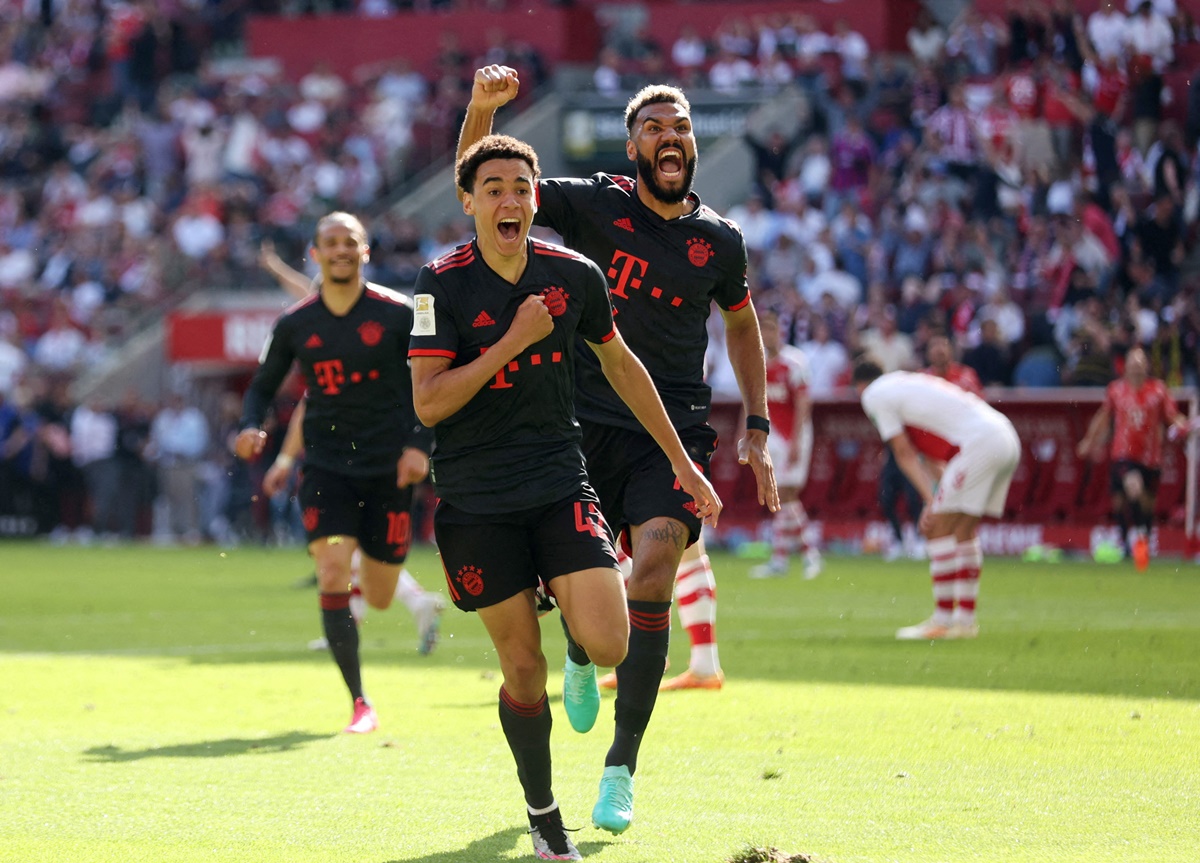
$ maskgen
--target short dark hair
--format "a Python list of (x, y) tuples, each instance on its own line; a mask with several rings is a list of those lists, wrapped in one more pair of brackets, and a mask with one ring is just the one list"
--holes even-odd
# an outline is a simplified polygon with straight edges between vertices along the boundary
[(531, 167), (534, 183), (541, 177), (537, 154), (529, 144), (508, 135), (493, 134), (484, 137), (469, 147), (458, 161), (456, 167), (456, 182), (460, 190), (465, 193), (472, 193), (478, 169), (482, 163), (495, 159), (519, 159), (524, 161)]
[(661, 103), (679, 105), (690, 115), (691, 111), (690, 104), (683, 91), (678, 88), (667, 85), (650, 85), (645, 87), (632, 97), (627, 104), (625, 112), (625, 122), (628, 132), (632, 136), (633, 127), (639, 112), (648, 105)]
[(882, 367), (876, 361), (869, 357), (867, 357), (857, 362), (854, 367), (852, 375), (852, 383), (855, 384), (872, 382), (880, 377), (884, 374)]
[(357, 230), (362, 236), (364, 244), (369, 243), (369, 234), (361, 219), (351, 213), (343, 211), (333, 211), (320, 218), (315, 225), (312, 242), (312, 246), (317, 246), (321, 232), (328, 226), (334, 224), (344, 224), (352, 230)]

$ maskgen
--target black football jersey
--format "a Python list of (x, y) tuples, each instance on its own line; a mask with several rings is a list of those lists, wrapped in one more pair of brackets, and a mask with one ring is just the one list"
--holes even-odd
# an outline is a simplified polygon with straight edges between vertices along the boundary
[(401, 453), (407, 447), (431, 450), (431, 433), (418, 423), (413, 406), (411, 376), (407, 358), (413, 315), (411, 300), (396, 292), (368, 283), (356, 303), (345, 316), (332, 315), (317, 292), (293, 306), (279, 318), (263, 351), (259, 368), (245, 396), (242, 428), (261, 426), (271, 400), (296, 360), (305, 378), (307, 404), (303, 427), (306, 463), (349, 476), (368, 477), (394, 473)]
[(558, 501), (577, 491), (587, 481), (574, 407), (577, 336), (599, 345), (615, 335), (606, 282), (596, 265), (571, 249), (529, 239), (527, 268), (515, 286), (487, 266), (474, 240), (426, 265), (419, 273), (415, 291), (415, 318), (409, 357), (449, 357), (452, 369), (475, 360), (508, 331), (522, 302), (531, 294), (542, 294), (555, 323), (553, 332), (512, 360), (459, 411), (437, 424), (434, 430), (433, 477), (436, 494), (464, 511), (481, 514), (529, 509)]
[[(684, 428), (707, 421), (712, 393), (704, 381), (704, 359), (708, 341), (706, 324), (714, 299), (723, 310), (739, 310), (751, 301), (746, 279), (747, 255), (741, 229), (734, 223), (723, 219), (693, 196), (696, 210), (681, 218), (665, 220), (639, 201), (632, 178), (599, 173), (587, 179), (550, 179), (539, 182), (536, 223), (553, 228), (562, 236), (566, 245), (590, 258), (606, 274), (617, 326), (627, 344), (645, 365), (676, 428)], [(584, 355), (578, 365), (577, 415), (586, 420), (638, 430), (641, 426), (604, 377), (595, 356)]]

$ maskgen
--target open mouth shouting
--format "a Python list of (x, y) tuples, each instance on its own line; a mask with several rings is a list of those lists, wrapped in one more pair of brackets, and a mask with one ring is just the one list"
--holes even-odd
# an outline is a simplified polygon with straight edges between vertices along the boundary
[(497, 231), (502, 240), (510, 243), (519, 239), (521, 231), (521, 223), (519, 219), (510, 217), (501, 219), (498, 224)]
[(684, 177), (685, 161), (683, 153), (680, 148), (668, 145), (660, 148), (657, 154), (657, 171), (666, 182), (675, 182), (680, 180)]

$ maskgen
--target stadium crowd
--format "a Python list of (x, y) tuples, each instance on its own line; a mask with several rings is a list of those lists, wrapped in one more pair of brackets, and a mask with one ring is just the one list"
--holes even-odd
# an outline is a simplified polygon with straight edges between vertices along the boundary
[[(923, 12), (907, 36), (908, 52), (876, 56), (845, 21), (825, 32), (807, 15), (732, 16), (706, 37), (686, 22), (675, 35), (613, 28), (598, 57), (593, 80), (599, 92), (626, 93), (649, 80), (732, 93), (793, 88), (810, 108), (798, 123), (745, 138), (756, 165), (753, 189), (727, 213), (745, 232), (757, 305), (778, 311), (789, 341), (807, 353), (816, 398), (846, 385), (854, 358), (869, 351), (887, 370), (923, 367), (930, 336), (946, 333), (957, 356), (989, 386), (1101, 386), (1119, 375), (1127, 348), (1144, 344), (1154, 373), (1172, 385), (1198, 383), (1200, 296), (1191, 255), (1200, 200), (1200, 91), (1180, 76), (1200, 60), (1195, 23), (1174, 1), (1104, 3), (1086, 16), (1069, 0), (1013, 2), (1003, 19), (967, 7), (948, 28)], [(66, 391), (75, 374), (107, 354), (141, 323), (197, 288), (274, 285), (259, 259), (264, 239), (298, 262), (317, 214), (336, 208), (366, 212), (455, 142), (475, 65), (496, 62), (521, 67), (523, 80), (545, 81), (552, 72), (534, 51), (496, 31), (481, 52), (447, 32), (431, 69), (411, 69), (403, 58), (361, 69), (349, 81), (321, 64), (293, 83), (257, 62), (230, 62), (249, 11), (389, 13), (404, 3), (177, 3), (65, 0), (26, 4), (0, 21), (0, 487), (35, 509), (40, 527), (92, 525), (86, 512), (114, 513), (134, 496), (138, 509), (96, 530), (120, 535), (148, 531), (145, 511), (157, 496), (163, 535), (216, 538), (247, 515), (228, 509), (231, 416), (178, 420), (187, 405), (72, 405)], [(371, 279), (399, 287), (410, 285), (421, 265), (463, 238), (461, 224), (430, 226), (385, 212), (373, 219)], [(176, 515), (166, 489), (179, 487), (177, 464), (186, 463), (202, 491), (197, 511)], [(718, 393), (737, 389), (720, 350), (713, 350), (710, 378)], [(96, 507), (114, 485), (139, 491), (111, 508)]]

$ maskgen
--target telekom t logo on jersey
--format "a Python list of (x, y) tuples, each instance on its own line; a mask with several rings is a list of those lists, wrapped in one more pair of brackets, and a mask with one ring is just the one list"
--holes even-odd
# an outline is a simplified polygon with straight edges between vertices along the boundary
[(330, 395), (335, 395), (339, 393), (341, 388), (346, 382), (342, 361), (338, 359), (313, 362), (314, 374), (317, 382), (321, 387), (323, 392)]
[(618, 249), (614, 251), (612, 262), (607, 274), (610, 279), (616, 279), (616, 285), (612, 290), (612, 294), (628, 300), (627, 288), (640, 289), (642, 285), (642, 278), (645, 274), (649, 265), (648, 261), (636, 257)]
[[(617, 280), (615, 286), (611, 288), (610, 293), (622, 299), (630, 299), (626, 289), (642, 289), (644, 279), (650, 262), (618, 249), (613, 252), (612, 263), (607, 272), (608, 278)], [(650, 295), (654, 300), (664, 297), (664, 291), (658, 287), (651, 287)], [(669, 302), (672, 306), (679, 307), (683, 301), (680, 297), (672, 297)], [(614, 317), (618, 311), (614, 308)]]

